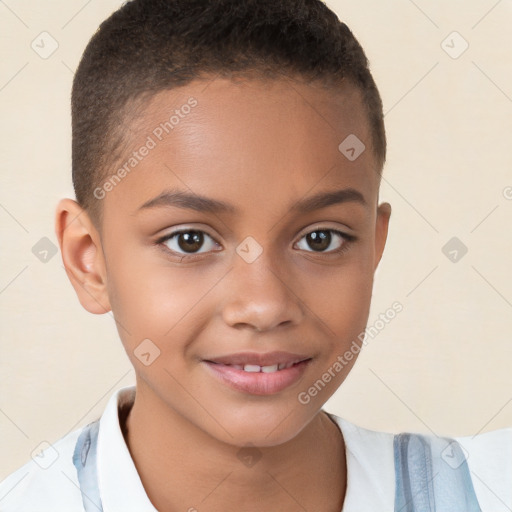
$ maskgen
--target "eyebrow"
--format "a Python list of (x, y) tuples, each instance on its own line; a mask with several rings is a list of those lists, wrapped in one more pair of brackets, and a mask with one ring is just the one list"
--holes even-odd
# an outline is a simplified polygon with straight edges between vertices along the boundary
[[(219, 214), (217, 213), (229, 213), (234, 214), (238, 213), (238, 209), (234, 206), (228, 203), (196, 194), (194, 194), (174, 189), (166, 190), (154, 198), (149, 200), (142, 205), (138, 210), (143, 210), (158, 207), (174, 207), (193, 210), (200, 212)], [(336, 204), (340, 204), (350, 202), (358, 203), (364, 206), (368, 206), (366, 201), (361, 193), (355, 189), (351, 188), (346, 188), (333, 191), (321, 192), (313, 196), (301, 199), (293, 204), (291, 211), (299, 213), (307, 213)]]

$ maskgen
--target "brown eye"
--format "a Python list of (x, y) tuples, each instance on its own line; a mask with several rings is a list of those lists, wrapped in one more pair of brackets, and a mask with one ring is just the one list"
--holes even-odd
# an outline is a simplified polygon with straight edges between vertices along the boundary
[(300, 248), (308, 252), (335, 253), (343, 248), (356, 238), (352, 235), (349, 235), (334, 229), (317, 229), (306, 234), (300, 241), (299, 245), (304, 239), (306, 243)]
[[(159, 243), (163, 243), (169, 250), (182, 256), (189, 254), (191, 255), (198, 254), (214, 249), (218, 244), (206, 233), (202, 231), (188, 229), (190, 230), (180, 230), (165, 236), (163, 239), (159, 240)], [(200, 251), (206, 244), (207, 250)]]
[(194, 252), (200, 249), (203, 243), (203, 234), (198, 231), (189, 231), (176, 234), (179, 248), (187, 252)]
[(329, 246), (331, 242), (331, 235), (328, 230), (323, 231), (318, 230), (310, 233), (306, 236), (307, 244), (311, 247), (316, 251), (325, 251)]

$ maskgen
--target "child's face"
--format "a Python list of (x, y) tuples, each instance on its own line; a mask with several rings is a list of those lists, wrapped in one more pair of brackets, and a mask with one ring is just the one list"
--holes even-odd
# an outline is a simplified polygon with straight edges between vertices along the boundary
[[(104, 260), (104, 296), (116, 319), (120, 336), (137, 373), (138, 393), (160, 411), (156, 414), (179, 416), (225, 443), (252, 443), (262, 446), (288, 441), (303, 429), (347, 376), (357, 357), (347, 360), (343, 354), (361, 342), (358, 336), (364, 331), (368, 317), (374, 273), (384, 247), (390, 208), (386, 203), (378, 207), (378, 179), (366, 118), (356, 91), (350, 87), (338, 94), (298, 83), (247, 81), (238, 83), (218, 78), (212, 82), (198, 82), (154, 96), (143, 112), (127, 129), (132, 133), (115, 172), (138, 150), (139, 159), (122, 180), (104, 195), (101, 241)], [(290, 369), (258, 374), (218, 364), (239, 353), (265, 354), (285, 351), (260, 363), (265, 366), (308, 359)], [(299, 211), (293, 207), (317, 194), (352, 189), (346, 200)], [(355, 134), (368, 148), (352, 162), (337, 147), (351, 134)], [(170, 191), (192, 195), (197, 209), (184, 207), (188, 201), (171, 204)], [(214, 211), (197, 196), (229, 204), (229, 209)], [(246, 354), (229, 361), (233, 364), (254, 363)], [(179, 229), (193, 232), (160, 241)], [(330, 230), (337, 230), (355, 237), (352, 242)], [(171, 131), (160, 127), (174, 115)], [(322, 390), (308, 391), (320, 378)]]

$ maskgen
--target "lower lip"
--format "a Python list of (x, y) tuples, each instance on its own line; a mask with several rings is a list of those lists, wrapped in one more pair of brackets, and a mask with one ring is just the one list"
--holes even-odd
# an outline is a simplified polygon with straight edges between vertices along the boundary
[(296, 364), (289, 368), (270, 373), (258, 372), (248, 372), (234, 368), (232, 366), (204, 361), (203, 362), (215, 376), (236, 390), (256, 395), (271, 395), (279, 392), (296, 383), (302, 376), (311, 360), (307, 360)]

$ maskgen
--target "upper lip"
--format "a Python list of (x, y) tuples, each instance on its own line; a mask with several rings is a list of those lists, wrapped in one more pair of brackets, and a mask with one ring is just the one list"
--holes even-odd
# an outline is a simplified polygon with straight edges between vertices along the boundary
[(311, 358), (310, 356), (282, 351), (275, 351), (273, 352), (260, 353), (254, 352), (243, 352), (227, 355), (204, 359), (204, 361), (228, 365), (247, 365), (270, 366), (281, 364), (297, 363)]

